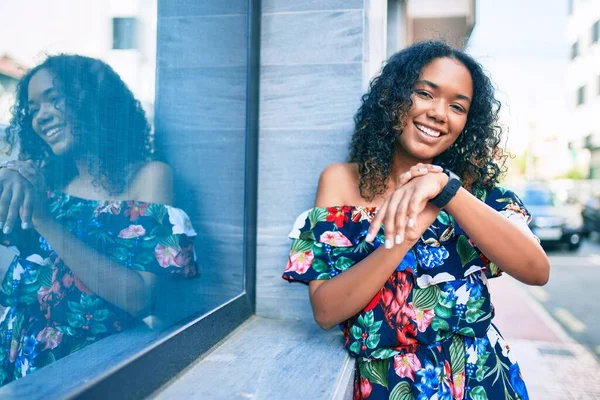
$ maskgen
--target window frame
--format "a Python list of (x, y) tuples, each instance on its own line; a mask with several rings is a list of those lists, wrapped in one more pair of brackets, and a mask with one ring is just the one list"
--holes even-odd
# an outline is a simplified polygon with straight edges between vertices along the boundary
[[(144, 398), (149, 396), (218, 343), (255, 313), (256, 289), (257, 200), (258, 182), (258, 147), (260, 24), (261, 11), (260, 0), (248, 0), (248, 10), (247, 43), (248, 48), (247, 67), (245, 185), (244, 233), (243, 242), (244, 255), (243, 276), (243, 289), (241, 293), (210, 312), (198, 316), (152, 343), (141, 351), (129, 355), (126, 361), (113, 366), (108, 370), (92, 375), (73, 390), (66, 389), (63, 393), (45, 393), (43, 387), (35, 384), (34, 376), (25, 377), (29, 384), (11, 388), (11, 384), (0, 389), (7, 395), (16, 397), (36, 395), (42, 397), (57, 397), (71, 399), (106, 398)], [(44, 369), (36, 372), (35, 376), (44, 380)]]

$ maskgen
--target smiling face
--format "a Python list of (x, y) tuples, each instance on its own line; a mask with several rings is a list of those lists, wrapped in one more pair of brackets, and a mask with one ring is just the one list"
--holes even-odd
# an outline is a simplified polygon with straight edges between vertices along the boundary
[(32, 123), (32, 127), (36, 134), (40, 136), (43, 141), (49, 145), (55, 155), (64, 155), (72, 151), (75, 141), (71, 131), (70, 125), (65, 118), (65, 98), (58, 91), (54, 83), (54, 76), (46, 69), (41, 69), (32, 76), (28, 86), (28, 112), (31, 117)]
[(467, 68), (457, 60), (445, 57), (436, 59), (423, 67), (419, 78), (415, 84), (411, 98), (413, 105), (404, 119), (402, 133), (398, 140), (398, 150), (404, 158), (410, 158), (416, 161), (429, 163), (437, 156), (449, 148), (458, 138), (465, 126), (473, 94), (473, 84), (471, 76)]

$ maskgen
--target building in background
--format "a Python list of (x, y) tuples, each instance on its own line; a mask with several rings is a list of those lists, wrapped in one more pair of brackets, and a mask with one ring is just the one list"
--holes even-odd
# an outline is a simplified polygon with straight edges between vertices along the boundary
[[(157, 6), (157, 0), (104, 0), (90, 1), (68, 0), (54, 0), (50, 2), (36, 0), (34, 10), (30, 1), (3, 1), (1, 6), (2, 20), (0, 27), (0, 56), (4, 57), (0, 63), (7, 60), (23, 69), (28, 69), (38, 64), (48, 55), (59, 53), (75, 53), (101, 59), (111, 65), (127, 84), (141, 102), (150, 120), (153, 118), (155, 91)], [(5, 81), (0, 76), (0, 82), (6, 90), (4, 94), (0, 91), (0, 125), (8, 123), (9, 117), (9, 107), (13, 100), (14, 86), (9, 84), (5, 87)], [(23, 16), (27, 15), (28, 24), (24, 27), (23, 18), (9, 18), (5, 16)], [(67, 16), (63, 10), (68, 10)]]
[(569, 16), (567, 28), (567, 35), (570, 48), (568, 49), (570, 60), (567, 71), (566, 88), (566, 93), (569, 127), (567, 134), (570, 138), (570, 148), (572, 152), (575, 164), (584, 169), (589, 178), (595, 179), (600, 178), (600, 122), (598, 118), (600, 112), (600, 0), (569, 0)]

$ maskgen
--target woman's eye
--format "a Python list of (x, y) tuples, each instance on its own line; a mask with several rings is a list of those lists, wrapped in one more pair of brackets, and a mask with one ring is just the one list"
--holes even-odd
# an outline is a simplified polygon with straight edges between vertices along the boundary
[(457, 111), (463, 113), (467, 111), (462, 107), (463, 106), (458, 105), (451, 105), (451, 107), (455, 109)]
[(432, 98), (431, 94), (429, 92), (420, 90), (417, 90), (416, 93), (420, 96), (426, 98)]
[(38, 113), (39, 109), (37, 108), (32, 108), (28, 110), (28, 115), (32, 117), (33, 117)]

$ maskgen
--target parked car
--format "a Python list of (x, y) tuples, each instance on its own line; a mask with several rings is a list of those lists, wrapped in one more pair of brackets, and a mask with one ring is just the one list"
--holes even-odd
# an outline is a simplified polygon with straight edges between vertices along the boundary
[(584, 234), (588, 235), (593, 232), (597, 232), (600, 233), (600, 199), (596, 197), (591, 197), (585, 202), (582, 210), (582, 214), (584, 230)]
[(546, 186), (542, 184), (532, 184), (524, 187), (517, 191), (526, 207), (530, 212), (532, 216), (532, 220), (530, 226), (533, 232), (540, 240), (543, 245), (555, 245), (559, 244), (567, 245), (569, 249), (573, 251), (579, 248), (584, 235), (583, 220), (580, 210), (576, 205), (559, 204), (554, 193)]

